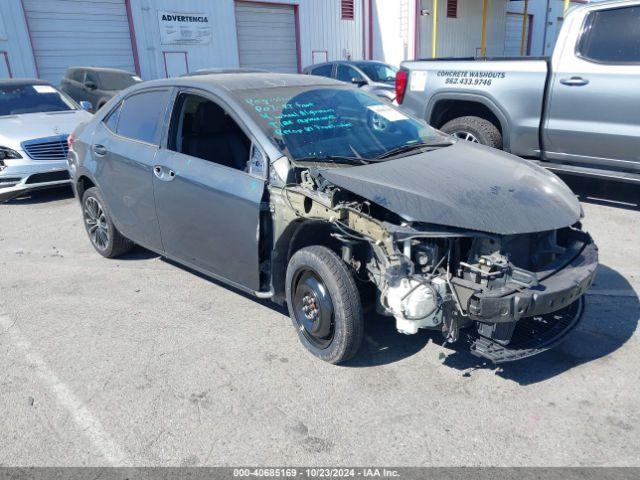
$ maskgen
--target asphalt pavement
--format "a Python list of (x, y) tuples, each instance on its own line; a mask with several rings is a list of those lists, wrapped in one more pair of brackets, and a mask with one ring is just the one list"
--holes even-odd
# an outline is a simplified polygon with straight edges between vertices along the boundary
[(640, 316), (640, 194), (637, 187), (569, 179), (584, 204), (586, 226), (600, 247), (601, 262), (595, 284), (587, 294), (585, 319), (561, 346), (540, 356), (496, 368), (471, 356), (464, 347), (444, 347), (438, 334), (423, 332), (413, 336), (397, 334), (391, 320), (370, 316), (367, 325), (365, 343), (357, 358), (343, 367), (325, 364), (308, 354), (300, 344), (285, 311), (182, 268), (140, 248), (118, 260), (106, 260), (94, 252), (83, 229), (79, 206), (67, 189), (44, 191), (0, 206), (0, 465), (100, 466), (105, 465), (240, 465), (549, 466), (640, 466), (640, 336), (637, 327)]

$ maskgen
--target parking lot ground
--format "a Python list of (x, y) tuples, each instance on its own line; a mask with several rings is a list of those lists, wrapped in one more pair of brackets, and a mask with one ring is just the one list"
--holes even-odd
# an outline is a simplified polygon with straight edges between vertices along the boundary
[(65, 189), (39, 193), (0, 206), (0, 460), (2, 465), (368, 465), (640, 465), (640, 337), (637, 326), (640, 315), (640, 214), (635, 189), (620, 201), (621, 186), (594, 195), (577, 180), (586, 216), (585, 224), (600, 246), (601, 264), (594, 287), (588, 292), (585, 319), (560, 348), (537, 357), (495, 368), (467, 354), (464, 347), (443, 347), (439, 335), (422, 332), (411, 337), (395, 333), (392, 321), (369, 315), (364, 348), (356, 359), (344, 367), (319, 362), (303, 349), (284, 311), (174, 265), (140, 248), (119, 260), (106, 260), (94, 252), (83, 230), (79, 206)]

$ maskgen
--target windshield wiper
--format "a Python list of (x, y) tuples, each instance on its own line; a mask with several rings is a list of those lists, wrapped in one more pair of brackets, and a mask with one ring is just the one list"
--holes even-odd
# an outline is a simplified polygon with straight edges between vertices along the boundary
[(295, 158), (294, 162), (313, 162), (324, 163), (322, 162), (331, 163), (340, 163), (355, 164), (360, 165), (369, 163), (369, 160), (359, 157), (352, 156), (330, 155), (324, 155), (322, 156), (312, 156), (297, 158)]
[(422, 142), (416, 143), (407, 144), (394, 148), (375, 157), (375, 159), (383, 159), (387, 158), (404, 153), (419, 149), (426, 148), (431, 148), (429, 149), (444, 147), (452, 145), (452, 142), (440, 143), (431, 143)]

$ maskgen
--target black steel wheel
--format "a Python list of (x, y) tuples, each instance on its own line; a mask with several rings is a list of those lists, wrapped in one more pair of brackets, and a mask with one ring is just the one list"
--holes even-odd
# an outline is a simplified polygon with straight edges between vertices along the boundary
[(297, 251), (290, 259), (286, 277), (286, 295), (290, 315), (301, 342), (312, 354), (329, 363), (337, 364), (352, 358), (357, 352), (362, 342), (364, 328), (360, 296), (354, 279), (348, 267), (335, 252), (324, 246), (310, 246)]
[(294, 295), (293, 300), (294, 320), (301, 334), (305, 336), (309, 342), (320, 348), (325, 348), (330, 345), (335, 332), (334, 311), (333, 304), (324, 283), (314, 271), (303, 266), (296, 272), (294, 280)]
[(120, 234), (114, 225), (105, 206), (105, 203), (97, 187), (92, 187), (85, 191), (82, 198), (82, 205), (84, 225), (92, 245), (98, 253), (107, 258), (112, 258), (120, 255), (130, 250), (133, 246), (132, 242)]

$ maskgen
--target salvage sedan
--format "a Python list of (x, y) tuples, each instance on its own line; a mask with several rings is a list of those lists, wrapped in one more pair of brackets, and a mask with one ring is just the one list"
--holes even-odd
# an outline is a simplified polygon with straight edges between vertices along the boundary
[(334, 80), (311, 76), (259, 73), (250, 75), (222, 74), (155, 81), (132, 87), (109, 102), (93, 120), (75, 130), (68, 162), (91, 244), (104, 257), (115, 257), (128, 251), (134, 243), (261, 298), (287, 304), (299, 340), (312, 353), (326, 362), (340, 363), (354, 356), (362, 342), (364, 327), (363, 307), (375, 307), (378, 312), (394, 319), (398, 332), (412, 335), (424, 328), (441, 332), (446, 342), (467, 341), (473, 354), (498, 362), (520, 359), (555, 345), (580, 321), (584, 292), (590, 287), (597, 265), (597, 250), (590, 236), (581, 229), (581, 207), (569, 188), (553, 174), (513, 155), (448, 137), (372, 95)]
[(0, 201), (5, 201), (32, 190), (67, 184), (71, 181), (67, 169), (68, 135), (80, 122), (89, 120), (92, 115), (82, 109), (77, 104), (46, 81), (33, 79), (23, 80), (0, 80)]

